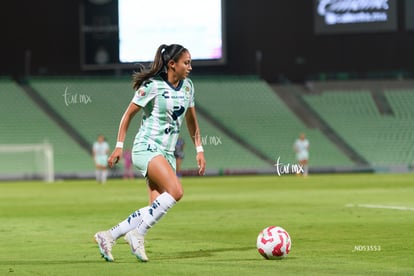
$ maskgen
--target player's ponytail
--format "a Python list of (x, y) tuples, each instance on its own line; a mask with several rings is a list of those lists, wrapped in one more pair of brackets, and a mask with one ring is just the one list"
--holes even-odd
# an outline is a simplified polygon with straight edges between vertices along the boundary
[(139, 88), (144, 81), (159, 74), (164, 68), (164, 64), (162, 56), (162, 52), (167, 48), (167, 45), (163, 44), (158, 47), (154, 60), (149, 69), (144, 69), (144, 68), (141, 64), (141, 70), (137, 72), (134, 72), (132, 76), (133, 80), (133, 87), (136, 91)]
[(141, 71), (136, 72), (132, 75), (133, 81), (133, 87), (135, 91), (141, 86), (144, 81), (161, 73), (162, 72), (167, 72), (167, 66), (169, 61), (173, 60), (177, 62), (179, 58), (183, 52), (188, 50), (182, 46), (177, 44), (167, 45), (163, 44), (158, 47), (154, 60), (149, 69), (145, 69), (141, 65)]

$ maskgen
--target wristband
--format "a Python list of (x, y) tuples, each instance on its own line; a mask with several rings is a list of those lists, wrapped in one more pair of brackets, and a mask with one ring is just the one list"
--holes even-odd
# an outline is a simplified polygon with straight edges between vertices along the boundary
[(204, 152), (203, 147), (202, 146), (198, 146), (197, 145), (196, 150), (197, 153)]
[(116, 143), (116, 148), (120, 148), (123, 149), (123, 147), (124, 143), (119, 141)]

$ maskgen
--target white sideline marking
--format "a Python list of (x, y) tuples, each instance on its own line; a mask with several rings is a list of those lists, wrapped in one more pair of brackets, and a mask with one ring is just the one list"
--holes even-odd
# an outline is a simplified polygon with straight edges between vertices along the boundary
[(358, 207), (362, 208), (381, 209), (390, 209), (397, 210), (410, 211), (414, 211), (414, 208), (402, 206), (396, 206), (382, 205), (364, 204), (346, 204), (345, 207)]

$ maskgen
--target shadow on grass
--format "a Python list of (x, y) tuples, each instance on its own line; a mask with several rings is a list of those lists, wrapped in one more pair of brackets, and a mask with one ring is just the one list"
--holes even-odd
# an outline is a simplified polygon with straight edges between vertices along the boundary
[(49, 265), (58, 265), (79, 264), (94, 264), (98, 262), (106, 263), (101, 261), (103, 260), (98, 258), (95, 260), (72, 260), (74, 259), (68, 260), (22, 260), (4, 261), (0, 261), (0, 266), (4, 266), (25, 265), (42, 265), (40, 266)]
[(246, 251), (254, 249), (255, 248), (249, 247), (234, 247), (230, 248), (223, 248), (207, 249), (202, 249), (195, 251), (185, 251), (179, 252), (175, 254), (167, 256), (160, 256), (156, 259), (180, 259), (193, 258), (197, 258), (210, 257), (215, 255), (213, 254), (224, 252), (229, 252), (236, 251), (234, 252), (241, 251)]

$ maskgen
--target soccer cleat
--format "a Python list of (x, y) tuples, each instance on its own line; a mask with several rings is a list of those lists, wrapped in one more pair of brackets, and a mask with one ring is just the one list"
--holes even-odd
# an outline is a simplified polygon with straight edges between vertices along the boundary
[(113, 245), (115, 245), (116, 241), (114, 240), (109, 232), (110, 231), (102, 231), (95, 234), (94, 237), (95, 240), (98, 245), (101, 254), (104, 259), (109, 262), (113, 262), (115, 260), (114, 259), (111, 252)]
[(125, 240), (127, 241), (131, 248), (131, 253), (136, 256), (139, 260), (143, 262), (147, 262), (148, 258), (145, 252), (144, 241), (144, 236), (139, 234), (137, 230), (135, 229), (126, 234), (125, 236)]

